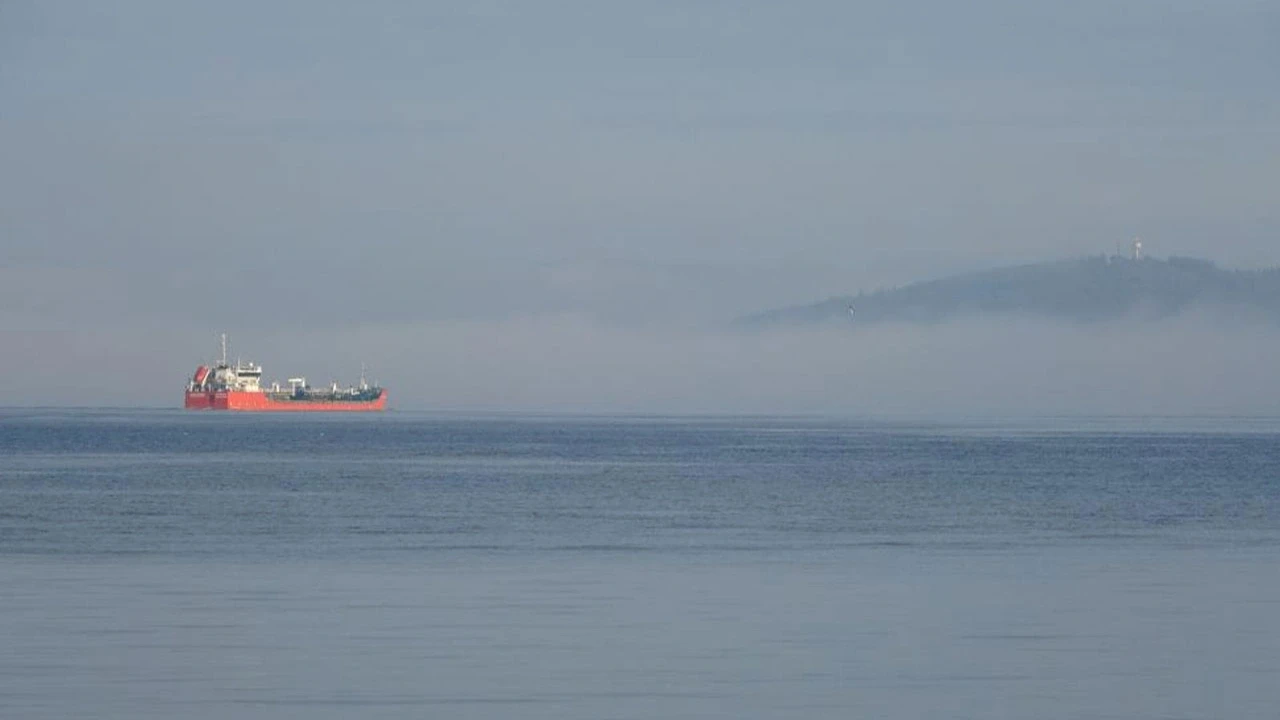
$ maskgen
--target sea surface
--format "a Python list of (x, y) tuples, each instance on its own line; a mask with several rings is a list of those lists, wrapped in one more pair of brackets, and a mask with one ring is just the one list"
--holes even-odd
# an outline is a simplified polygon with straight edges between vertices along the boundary
[(1044, 418), (1013, 420), (881, 421), (820, 418), (692, 418), (413, 414), (307, 417), (124, 411), (0, 409), (0, 718), (1081, 718), (1276, 718), (1280, 707), (1280, 420), (1264, 418)]

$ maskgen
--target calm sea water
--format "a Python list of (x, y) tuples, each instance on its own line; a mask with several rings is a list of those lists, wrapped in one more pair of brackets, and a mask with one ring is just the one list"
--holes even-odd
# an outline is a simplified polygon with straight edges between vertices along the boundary
[(1280, 420), (1040, 420), (999, 423), (909, 424), (806, 419), (479, 417), (388, 414), (376, 417), (274, 417), (168, 412), (0, 410), (0, 718), (402, 718), (1275, 718), (1280, 692)]

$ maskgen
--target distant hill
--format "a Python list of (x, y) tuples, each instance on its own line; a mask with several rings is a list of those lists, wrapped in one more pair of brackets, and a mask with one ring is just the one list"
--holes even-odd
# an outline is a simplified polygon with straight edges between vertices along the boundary
[(854, 323), (887, 321), (934, 323), (965, 315), (1019, 314), (1079, 322), (1091, 322), (1122, 318), (1155, 319), (1169, 317), (1197, 307), (1221, 307), (1280, 322), (1280, 268), (1261, 270), (1225, 270), (1205, 260), (1174, 257), (1166, 259), (1097, 256), (1080, 259), (1001, 268), (957, 275), (867, 294), (834, 297), (812, 304), (772, 310), (740, 318), (736, 323), (743, 327), (814, 324), (828, 322), (850, 322), (848, 307), (855, 306)]

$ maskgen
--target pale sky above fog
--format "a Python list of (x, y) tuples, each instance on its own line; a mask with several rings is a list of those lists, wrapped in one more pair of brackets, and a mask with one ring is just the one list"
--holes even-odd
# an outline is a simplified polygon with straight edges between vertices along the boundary
[[(357, 337), (397, 338), (358, 351), (427, 407), (438, 394), (422, 376), (442, 339), (473, 344), (460, 367), (503, 347), (512, 361), (548, 356), (540, 344), (511, 347), (510, 334), (529, 327), (573, 327), (550, 344), (601, 341), (581, 326), (609, 333), (711, 327), (742, 313), (990, 266), (1100, 253), (1138, 234), (1155, 255), (1192, 255), (1243, 268), (1280, 264), (1280, 96), (1273, 88), (1280, 55), (1280, 6), (1265, 1), (903, 2), (410, 2), (335, 3), (10, 2), (0, 5), (0, 324), (6, 359), (42, 368), (32, 377), (0, 381), (0, 403), (117, 401), (98, 384), (69, 381), (66, 372), (87, 362), (135, 362), (176, 385), (225, 328), (264, 362), (319, 362), (301, 355), (302, 335), (350, 344)], [(462, 394), (452, 404), (502, 406), (505, 398)], [(168, 386), (151, 389), (146, 402), (169, 403)]]

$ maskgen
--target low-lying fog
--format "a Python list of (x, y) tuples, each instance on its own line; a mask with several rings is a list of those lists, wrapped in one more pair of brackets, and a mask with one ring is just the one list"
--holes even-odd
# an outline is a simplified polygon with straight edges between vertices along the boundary
[[(842, 325), (750, 331), (710, 328), (619, 327), (574, 314), (534, 316), (498, 321), (463, 321), (336, 328), (254, 330), (233, 337), (233, 355), (263, 363), (269, 379), (305, 374), (314, 384), (357, 381), (361, 361), (369, 364), (369, 376), (390, 388), (393, 407), (403, 410), (480, 410), (678, 413), (832, 413), (865, 416), (905, 414), (1270, 414), (1280, 409), (1280, 383), (1276, 382), (1276, 358), (1280, 356), (1280, 329), (1211, 312), (1151, 323), (1059, 324), (1032, 318), (972, 317), (941, 325)], [(0, 396), (16, 405), (66, 405), (179, 406), (183, 382), (197, 363), (215, 358), (216, 341), (202, 325), (154, 332), (139, 330), (32, 330), (15, 332), (5, 365), (13, 370), (0, 375)]]

